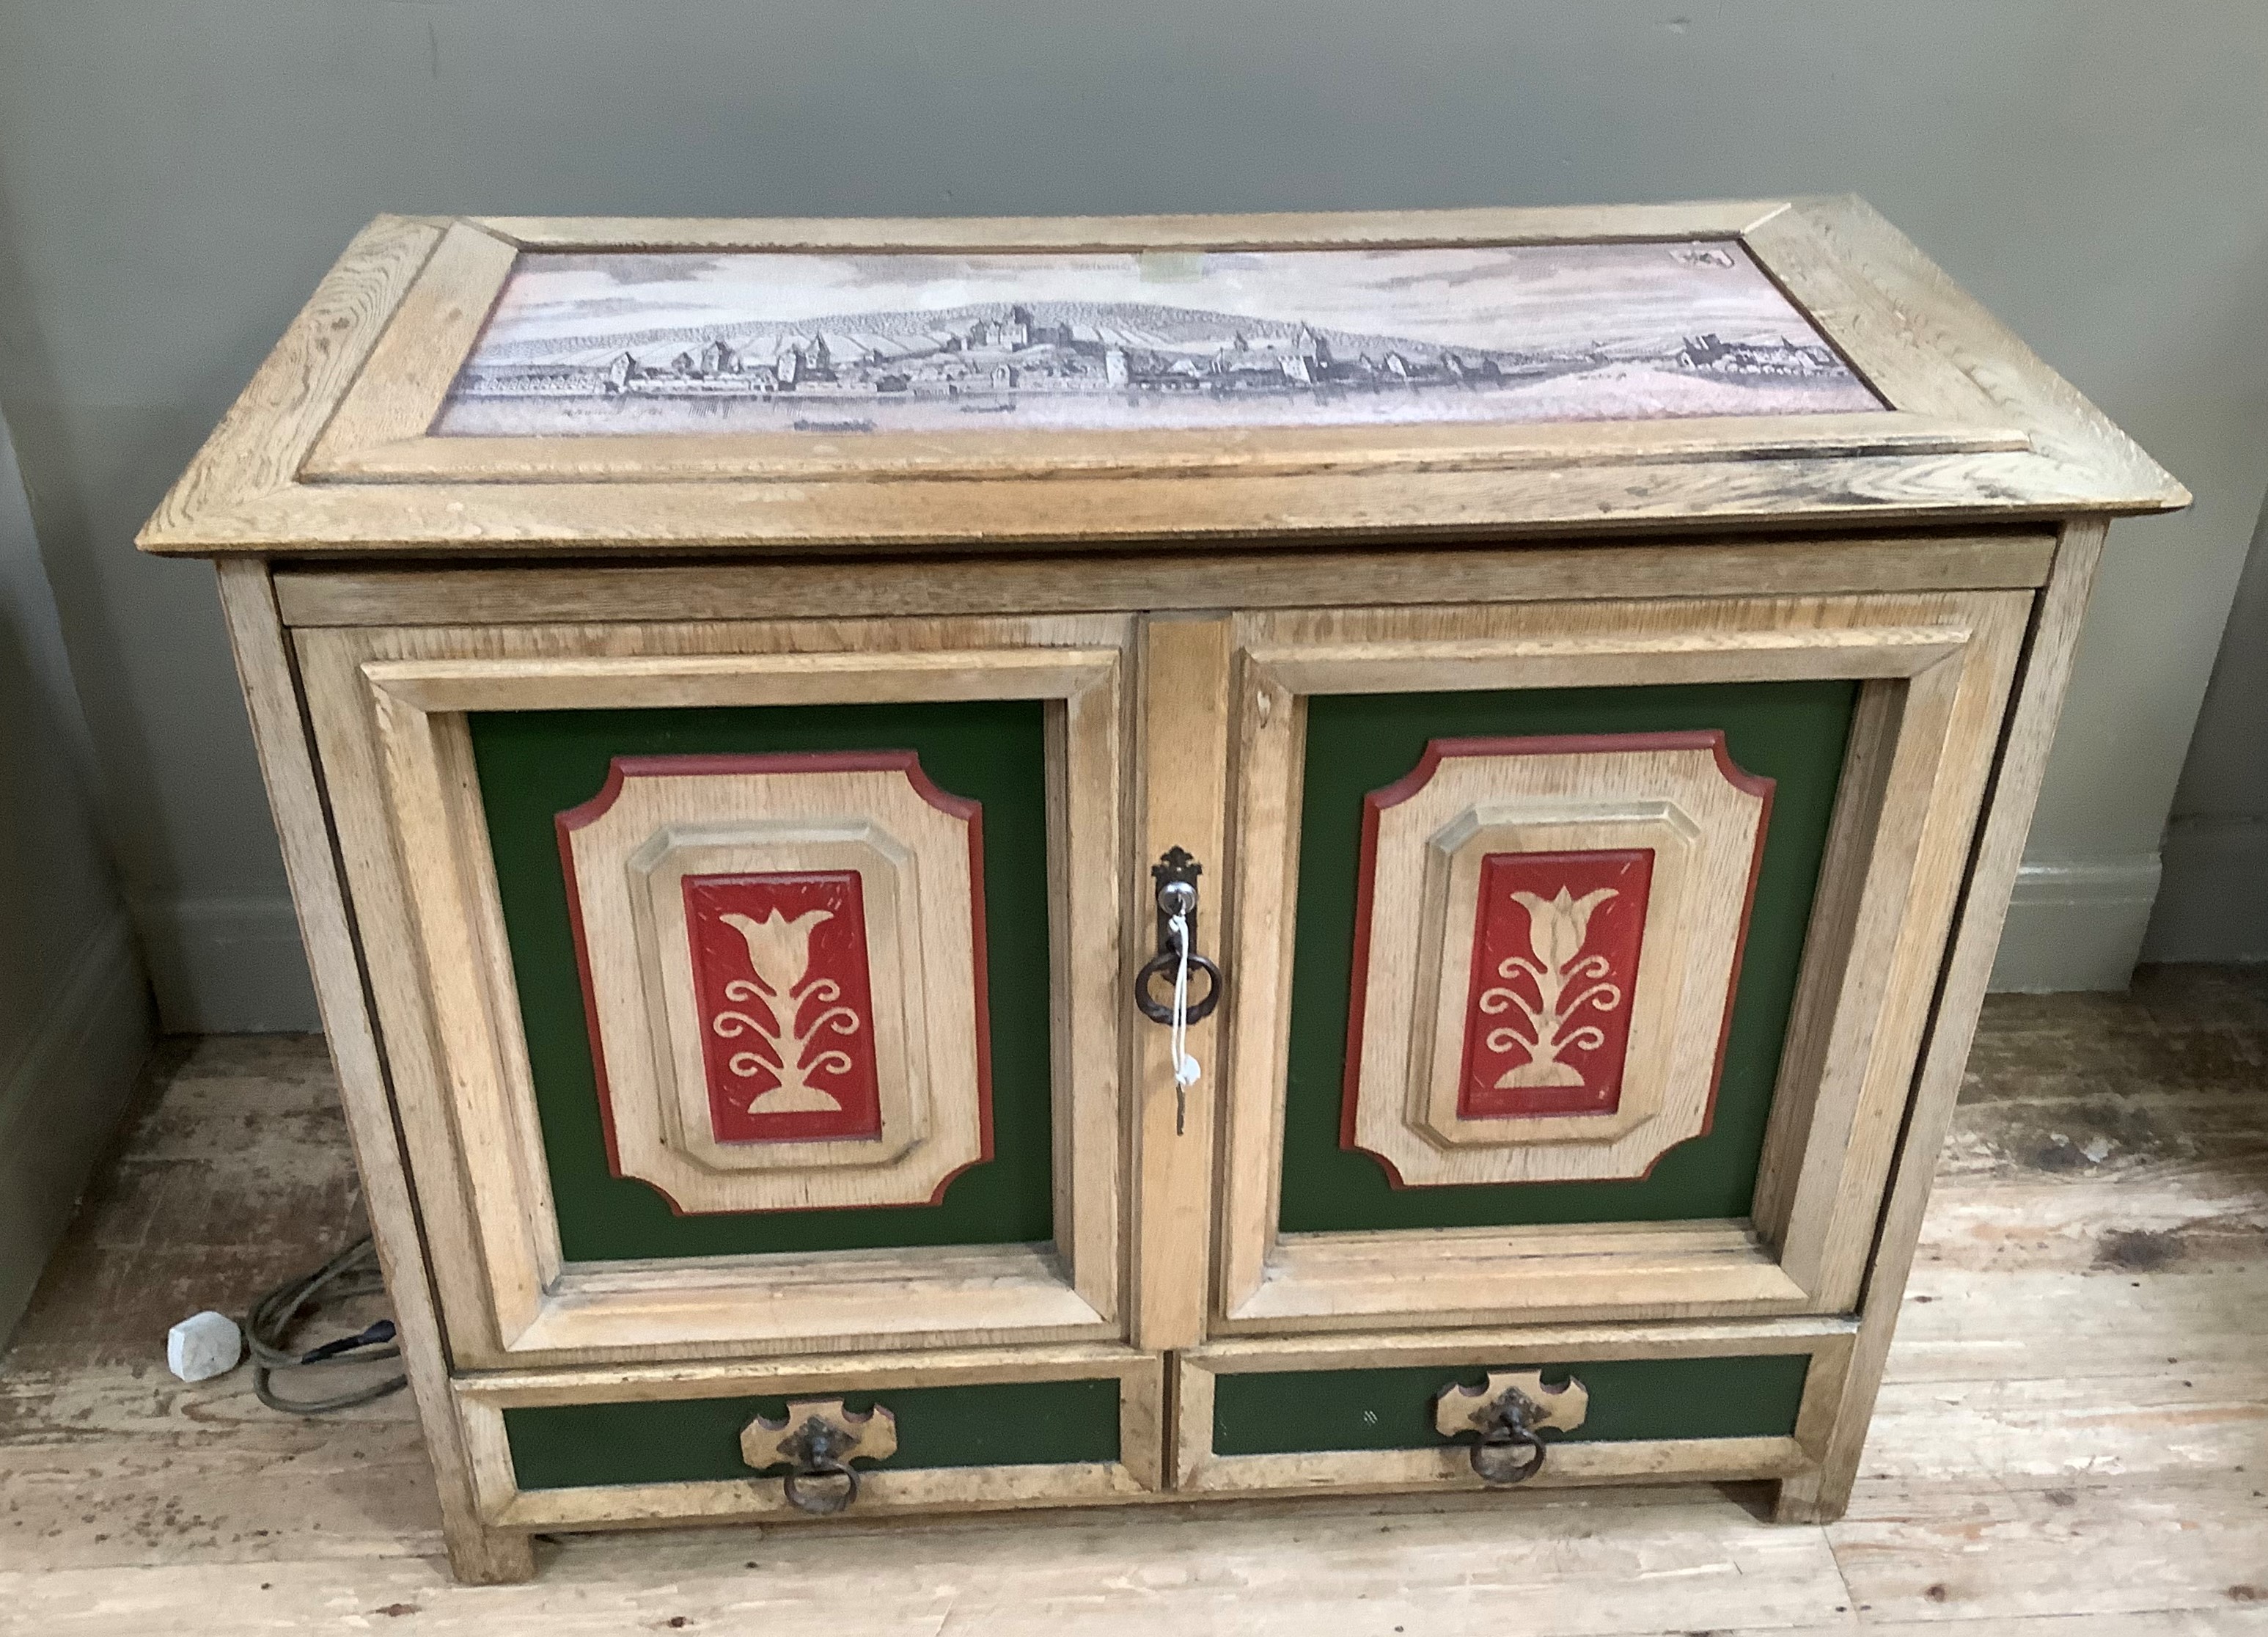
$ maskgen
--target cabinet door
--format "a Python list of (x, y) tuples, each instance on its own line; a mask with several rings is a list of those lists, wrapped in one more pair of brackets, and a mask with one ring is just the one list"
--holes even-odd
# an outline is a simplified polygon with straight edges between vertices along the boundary
[(304, 630), (297, 637), (453, 1348), (460, 1366), (1091, 1340), (1123, 1335), (1124, 1122), (1120, 1115), (1122, 794), (1129, 621), (1106, 618)]
[(1234, 880), (1214, 1328), (1229, 1331), (1838, 1311), (1853, 1304), (2026, 619), (2028, 593), (1708, 600), (1240, 616), (1234, 645), (1231, 852)]

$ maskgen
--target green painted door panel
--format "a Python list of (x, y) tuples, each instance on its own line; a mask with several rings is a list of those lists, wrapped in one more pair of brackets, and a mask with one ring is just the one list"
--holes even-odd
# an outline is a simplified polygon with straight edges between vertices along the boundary
[[(1049, 956), (1043, 708), (1040, 701), (979, 701), (946, 704), (476, 713), (469, 720), (565, 1258), (581, 1262), (963, 1243), (1043, 1242), (1052, 1239)], [(961, 1174), (938, 1206), (679, 1216), (653, 1188), (609, 1172), (554, 817), (597, 793), (615, 756), (806, 752), (850, 749), (917, 751), (924, 771), (944, 791), (982, 802), (995, 1157)]]
[[(784, 1397), (744, 1397), (507, 1409), (503, 1415), (518, 1482), (523, 1490), (748, 1478), (755, 1475), (740, 1458), (739, 1434), (759, 1414), (776, 1420), (787, 1414)], [(1119, 1456), (1120, 1382), (1109, 1378), (898, 1389), (878, 1394), (843, 1394), (847, 1410), (862, 1414), (881, 1401), (896, 1418), (898, 1451), (886, 1462), (858, 1464), (861, 1471), (1115, 1462)]]
[[(1830, 682), (1317, 697), (1309, 700), (1279, 1223), (1285, 1233), (1747, 1217), (1858, 684)], [(1721, 728), (1735, 763), (1778, 781), (1711, 1132), (1668, 1151), (1644, 1180), (1395, 1188), (1377, 1160), (1339, 1146), (1363, 798), (1409, 773), (1432, 738), (1659, 732)]]
[[(1487, 1369), (1432, 1367), (1221, 1375), (1215, 1381), (1213, 1450), (1223, 1456), (1323, 1450), (1387, 1450), (1431, 1447), (1449, 1442), (1433, 1428), (1433, 1400), (1451, 1383), (1475, 1389), (1484, 1384)], [(1594, 1361), (1542, 1368), (1548, 1385), (1571, 1375), (1581, 1381), (1590, 1394), (1586, 1423), (1572, 1433), (1548, 1433), (1546, 1441), (1585, 1442), (1791, 1435), (1800, 1403), (1809, 1355)]]

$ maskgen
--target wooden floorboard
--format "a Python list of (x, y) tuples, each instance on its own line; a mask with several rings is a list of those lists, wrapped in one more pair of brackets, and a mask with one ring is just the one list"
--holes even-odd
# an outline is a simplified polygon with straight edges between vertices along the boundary
[(1998, 997), (1987, 1007), (1850, 1515), (1825, 1530), (1764, 1523), (1760, 1492), (1711, 1488), (1250, 1505), (867, 1525), (619, 1534), (544, 1545), (534, 1585), (467, 1589), (447, 1581), (423, 1455), (404, 1397), (306, 1423), (259, 1406), (244, 1375), (185, 1388), (163, 1369), (165, 1327), (200, 1306), (239, 1313), (265, 1287), (319, 1262), (359, 1231), (357, 1191), (320, 1042), (267, 1036), (172, 1043), (153, 1066), (141, 1106), (0, 1367), (0, 1633), (366, 1632), (565, 1636), (646, 1631), (810, 1631), (835, 1637), (1020, 1637), (1044, 1633), (1727, 1637), (1864, 1632), (1988, 1637), (2268, 1637), (2268, 970), (2187, 968), (2146, 970), (2128, 996)]

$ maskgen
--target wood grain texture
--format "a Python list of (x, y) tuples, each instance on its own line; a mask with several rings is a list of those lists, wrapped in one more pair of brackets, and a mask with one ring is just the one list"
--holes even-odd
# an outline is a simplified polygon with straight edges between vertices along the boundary
[(404, 299), (445, 231), (434, 223), (404, 217), (379, 216), (352, 240), (190, 465), (160, 504), (146, 529), (154, 542), (180, 531), (209, 511), (288, 491), (297, 478), (300, 461), (362, 366), (385, 323)]
[[(1231, 624), (1222, 617), (1153, 617), (1144, 623), (1141, 659), (1141, 851), (1130, 872), (1141, 885), (1130, 897), (1125, 967), (1130, 989), (1136, 971), (1157, 951), (1155, 887), (1144, 866), (1179, 846), (1201, 865), (1194, 954), (1216, 955), (1229, 921), (1225, 828)], [(1167, 1028), (1140, 1019), (1132, 1041), (1136, 1209), (1133, 1244), (1137, 1345), (1160, 1353), (1189, 1346), (1204, 1335), (1209, 1302), (1217, 1107), (1221, 1095), (1223, 1026), (1219, 1011), (1187, 1030), (1186, 1050), (1203, 1076), (1186, 1088), (1177, 1086)]]
[(473, 225), (460, 221), (450, 224), (371, 350), (362, 373), (311, 446), (300, 471), (313, 477), (338, 468), (340, 453), (357, 448), (423, 439), (457, 372), (459, 360), (471, 350), (518, 255), (515, 246)]
[[(1886, 305), (1917, 350), (1925, 350), (1958, 371), (2004, 416), (2025, 428), (2036, 449), (2062, 463), (2088, 468), (2138, 486), (2154, 487), (2173, 507), (2188, 504), (2188, 492), (2077, 391), (1863, 199), (1847, 195), (1799, 202), (1787, 218), (1800, 223), (1849, 277), (1866, 284)], [(1769, 245), (1777, 220), (1759, 235)]]
[(1827, 1456), (1816, 1477), (1782, 1488), (1780, 1508), (1789, 1519), (1830, 1520), (1846, 1506), (1927, 1199), (1930, 1175), (1949, 1122), (2070, 674), (2084, 610), (2103, 543), (2103, 525), (2080, 522), (2066, 531), (2053, 577), (2032, 616), (2014, 704), (1999, 741), (1990, 790), (1983, 794), (1973, 859), (1965, 859), (1959, 915), (1947, 946), (1910, 1110), (1897, 1135), (1894, 1166), (1862, 1301), (1867, 1321), (1852, 1359), (1853, 1381), (1843, 1396)]
[(163, 555), (216, 556), (245, 551), (305, 558), (689, 555), (725, 549), (770, 556), (873, 549), (1104, 550), (1173, 542), (1382, 540), (1473, 542), (1843, 526), (1861, 529), (2016, 521), (2174, 509), (2186, 491), (2136, 488), (2026, 452), (1816, 459), (1775, 457), (1693, 462), (1477, 470), (1053, 478), (996, 483), (923, 477), (871, 483), (839, 482), (434, 483), (307, 483), (274, 493), (232, 495), (225, 506), (166, 513), (138, 537), (144, 549)]
[(387, 1066), (371, 1017), (355, 919), (347, 900), (321, 783), (306, 737), (298, 677), (261, 563), (239, 562), (218, 565), (222, 601), (328, 1040), (372, 1228), (393, 1302), (406, 1369), (423, 1419), (437, 1430), (429, 1442), (452, 1567), (462, 1580), (477, 1582), (526, 1579), (534, 1567), (525, 1537), (487, 1529), (476, 1515), (468, 1452), (447, 1429), (448, 1344), (430, 1279), (416, 1207), (394, 1125)]
[(718, 619), (985, 614), (1010, 608), (1034, 613), (1364, 605), (2020, 587), (2044, 583), (2055, 543), (2045, 532), (1711, 542), (1619, 548), (1509, 546), (1481, 550), (1146, 551), (1137, 556), (925, 558), (834, 563), (655, 563), (637, 566), (282, 567), (274, 580), (286, 623), (291, 626), (648, 622), (675, 617), (695, 607)]

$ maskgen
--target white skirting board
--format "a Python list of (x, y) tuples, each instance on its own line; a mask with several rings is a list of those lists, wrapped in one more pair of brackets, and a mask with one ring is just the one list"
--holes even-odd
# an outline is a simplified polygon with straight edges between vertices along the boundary
[(2024, 863), (2016, 882), (1991, 981), (1993, 991), (2024, 992), (2125, 990), (2131, 980), (2158, 891), (2161, 868), (2157, 854), (2096, 860)]
[(128, 1108), (138, 1073), (153, 1038), (149, 992), (126, 917), (122, 911), (102, 924), (88, 937), (46, 1016), (15, 1063), (0, 1066), (0, 1346), (4, 1345), (29, 1301), (46, 1259), (60, 1239), (90, 1176)]

